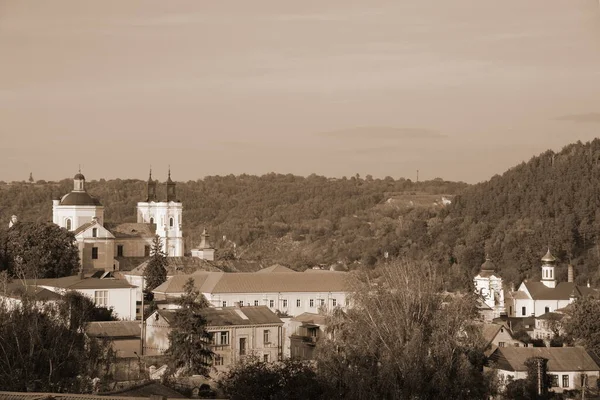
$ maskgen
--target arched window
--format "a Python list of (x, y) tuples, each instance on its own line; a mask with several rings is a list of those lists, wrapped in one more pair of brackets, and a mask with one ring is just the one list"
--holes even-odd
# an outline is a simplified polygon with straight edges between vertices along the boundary
[(65, 222), (65, 228), (69, 231), (73, 230), (72, 229), (72, 222), (70, 218), (67, 218)]
[(98, 231), (98, 229), (97, 228), (93, 228), (92, 231), (92, 237), (97, 237)]
[(154, 219), (152, 216), (150, 219), (150, 224), (154, 224)]
[(172, 227), (174, 226), (174, 218), (171, 217), (169, 220), (169, 226)]

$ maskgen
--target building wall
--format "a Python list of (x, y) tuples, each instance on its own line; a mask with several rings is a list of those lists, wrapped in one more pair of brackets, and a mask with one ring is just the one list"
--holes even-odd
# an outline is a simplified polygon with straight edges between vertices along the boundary
[[(235, 302), (243, 303), (244, 306), (254, 306), (256, 301), (258, 305), (264, 305), (268, 307), (273, 311), (279, 310), (280, 312), (284, 312), (291, 316), (296, 316), (305, 312), (318, 313), (320, 304), (323, 299), (323, 304), (328, 309), (332, 309), (336, 307), (346, 308), (347, 292), (273, 292), (271, 293), (203, 293), (210, 303), (217, 307), (224, 306), (223, 302), (226, 302), (225, 306), (233, 306)], [(300, 300), (300, 306), (297, 306), (297, 300)], [(313, 304), (311, 307), (311, 300), (313, 300)]]
[[(169, 256), (184, 256), (184, 245), (182, 233), (182, 203), (176, 202), (138, 202), (137, 209), (137, 223), (150, 223), (151, 217), (156, 227), (156, 234), (161, 237), (163, 245), (163, 251)], [(172, 228), (169, 223), (172, 217), (174, 222)]]
[(66, 219), (69, 218), (72, 220), (71, 231), (75, 230), (82, 225), (92, 221), (94, 217), (98, 218), (99, 223), (103, 225), (104, 217), (104, 206), (62, 206), (58, 204), (58, 200), (53, 201), (53, 222), (61, 227), (66, 228)]
[(146, 246), (149, 246), (149, 250), (151, 247), (153, 238), (137, 237), (134, 238), (117, 238), (113, 241), (115, 242), (114, 249), (114, 257), (118, 257), (118, 246), (121, 245), (123, 246), (123, 257), (146, 257)]
[[(87, 238), (83, 239), (78, 239), (78, 243), (80, 262), (83, 267), (84, 271), (89, 272), (96, 270), (112, 271), (114, 266), (114, 240), (111, 238)], [(92, 258), (93, 248), (98, 248), (98, 258), (94, 259)]]
[[(126, 320), (136, 320), (136, 311), (135, 288), (112, 288), (108, 289), (102, 288), (96, 289), (76, 289), (76, 291), (88, 297), (93, 300), (95, 300), (95, 291), (108, 291), (107, 308), (113, 308), (114, 312), (119, 319)], [(39, 286), (58, 293), (65, 293), (64, 289), (51, 286), (43, 286)]]
[[(549, 390), (557, 393), (561, 393), (565, 390), (581, 389), (581, 374), (583, 373), (587, 375), (587, 388), (596, 388), (599, 375), (599, 371), (548, 371), (549, 375), (558, 375), (558, 386), (549, 388)], [(509, 371), (498, 369), (498, 375), (501, 379), (504, 378), (504, 383), (506, 384), (509, 377), (515, 380), (520, 379), (526, 379), (528, 374), (524, 371)], [(563, 386), (563, 375), (567, 375), (569, 378), (569, 386)]]
[[(524, 346), (524, 343), (518, 340), (512, 338), (509, 332), (506, 328), (502, 327), (496, 336), (492, 341), (491, 344), (500, 347), (505, 347)], [(503, 343), (503, 346), (500, 344)]]
[(117, 358), (124, 358), (137, 357), (135, 353), (140, 353), (141, 340), (138, 338), (133, 338), (129, 339), (115, 339), (112, 341), (113, 347), (116, 353)]

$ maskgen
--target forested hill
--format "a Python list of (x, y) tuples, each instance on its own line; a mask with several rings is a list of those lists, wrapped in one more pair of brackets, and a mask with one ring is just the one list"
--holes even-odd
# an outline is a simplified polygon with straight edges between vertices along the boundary
[(501, 176), (495, 176), (489, 181), (466, 188), (443, 213), (444, 223), (430, 231), (431, 239), (439, 245), (430, 255), (443, 259), (446, 254), (452, 254), (454, 258), (463, 268), (454, 267), (454, 272), (474, 273), (488, 253), (499, 268), (503, 277), (515, 283), (526, 277), (540, 278), (540, 259), (548, 248), (560, 259), (559, 280), (566, 280), (566, 267), (570, 261), (575, 267), (577, 281), (584, 285), (589, 278), (594, 284), (600, 283), (600, 250), (598, 242), (600, 238), (600, 139), (584, 144), (580, 142), (567, 146), (558, 153), (548, 151), (509, 170)]
[[(297, 268), (339, 262), (350, 265), (357, 261), (371, 266), (387, 252), (390, 258), (402, 253), (411, 245), (409, 237), (419, 238), (426, 230), (426, 221), (436, 215), (443, 206), (442, 196), (451, 197), (467, 186), (463, 183), (446, 182), (441, 179), (417, 183), (404, 179), (374, 179), (370, 176), (335, 179), (313, 175), (306, 177), (272, 174), (260, 176), (210, 176), (199, 181), (177, 182), (178, 197), (184, 204), (184, 234), (188, 251), (199, 243), (201, 230), (206, 226), (221, 257), (232, 257), (234, 244), (237, 258), (261, 260), (266, 264), (278, 262)], [(0, 223), (7, 224), (11, 215), (15, 214), (22, 220), (52, 220), (52, 199), (72, 190), (72, 179), (66, 179), (58, 182), (15, 183), (0, 185)], [(100, 199), (105, 208), (105, 221), (135, 222), (136, 202), (145, 199), (146, 182), (139, 180), (103, 180), (86, 182), (87, 192)], [(159, 184), (159, 197), (164, 197), (164, 184)]]
[[(469, 185), (444, 181), (439, 179), (419, 183), (404, 179), (361, 177), (334, 179), (313, 175), (306, 177), (276, 174), (257, 176), (212, 176), (196, 181), (178, 182), (178, 196), (184, 204), (184, 231), (187, 252), (199, 243), (200, 233), (206, 226), (221, 258), (234, 257), (242, 259), (261, 261), (263, 265), (281, 263), (299, 269), (319, 264), (341, 263), (350, 267), (369, 266), (385, 261), (385, 256), (432, 260), (442, 268), (449, 289), (467, 286), (488, 254), (493, 260), (505, 280), (517, 284), (524, 278), (539, 278), (541, 258), (549, 246), (559, 261), (558, 279), (566, 280), (566, 265), (570, 262), (576, 267), (576, 279), (580, 283), (600, 284), (600, 139), (589, 143), (575, 143), (556, 153), (548, 151), (481, 184)], [(11, 214), (17, 214), (21, 220), (51, 220), (51, 199), (72, 190), (71, 178), (58, 182), (49, 182), (0, 184), (0, 223), (7, 224)], [(88, 191), (105, 204), (105, 221), (124, 222), (135, 221), (136, 203), (145, 198), (146, 182), (139, 180), (117, 180), (88, 181)], [(442, 197), (453, 200), (451, 205), (443, 205)]]

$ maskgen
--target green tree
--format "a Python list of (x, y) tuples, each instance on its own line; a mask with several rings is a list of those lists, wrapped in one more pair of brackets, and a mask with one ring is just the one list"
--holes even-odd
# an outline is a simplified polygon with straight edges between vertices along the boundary
[(84, 335), (89, 316), (74, 305), (84, 303), (75, 297), (83, 295), (72, 295), (56, 303), (37, 302), (25, 296), (20, 304), (8, 306), (4, 303), (0, 303), (0, 385), (3, 390), (19, 391), (71, 392), (78, 393), (89, 392), (91, 388), (91, 379), (95, 377), (110, 378), (109, 371), (114, 358), (114, 353), (109, 343), (97, 341)]
[(169, 358), (172, 373), (178, 371), (184, 375), (208, 375), (213, 353), (210, 349), (210, 335), (206, 330), (206, 320), (202, 315), (202, 309), (208, 306), (208, 302), (198, 291), (194, 285), (194, 281), (191, 277), (184, 286), (184, 293), (177, 301), (179, 307), (175, 312), (174, 319), (171, 325), (171, 330), (168, 335), (169, 341), (169, 347), (165, 353)]
[(11, 275), (23, 278), (55, 278), (73, 275), (79, 268), (79, 254), (73, 233), (59, 227), (52, 223), (34, 223), (20, 222), (10, 228), (4, 238), (5, 242), (2, 246), (5, 254), (6, 267)]
[(162, 250), (162, 244), (161, 239), (157, 234), (153, 240), (151, 251), (151, 256), (144, 271), (145, 279), (145, 283), (144, 292), (150, 292), (161, 284), (167, 280), (167, 272), (166, 267), (168, 263), (166, 255)]
[(456, 399), (482, 399), (493, 393), (492, 377), (483, 373), (484, 356), (480, 330), (472, 323), (477, 313), (475, 300), (471, 296), (446, 298), (439, 294), (442, 284), (431, 265), (397, 261), (381, 269), (381, 274), (375, 281), (365, 274), (356, 274), (352, 298), (353, 307), (345, 313), (337, 312), (331, 316), (328, 324), (329, 338), (320, 343), (317, 349), (317, 368), (321, 378), (331, 383), (335, 389), (328, 397), (350, 399), (376, 398), (397, 399), (439, 398)]
[(219, 386), (231, 400), (260, 400), (267, 399), (271, 400), (320, 399), (325, 393), (325, 383), (319, 379), (314, 367), (310, 363), (287, 359), (280, 362), (264, 362), (254, 357), (247, 357), (223, 374), (218, 382)]
[[(509, 400), (541, 400), (549, 398), (548, 389), (551, 384), (551, 377), (547, 373), (547, 359), (536, 357), (531, 357), (524, 362), (527, 369), (527, 378), (521, 379), (511, 381), (507, 384), (502, 397)], [(541, 371), (542, 379), (538, 381), (538, 376)]]
[(600, 354), (600, 300), (590, 296), (586, 296), (576, 300), (572, 305), (568, 317), (564, 323), (564, 327), (568, 336), (572, 337), (576, 343), (583, 346), (588, 350), (596, 352), (596, 354)]

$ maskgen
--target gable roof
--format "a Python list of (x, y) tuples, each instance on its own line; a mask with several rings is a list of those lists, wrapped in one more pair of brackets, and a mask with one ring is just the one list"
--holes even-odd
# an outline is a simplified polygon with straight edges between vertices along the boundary
[(262, 270), (257, 271), (257, 273), (267, 273), (272, 272), (276, 273), (283, 272), (297, 272), (287, 267), (277, 264), (276, 264), (269, 267), (261, 269)]
[(156, 234), (155, 228), (155, 224), (145, 223), (105, 223), (105, 228), (111, 232), (116, 238), (154, 238)]
[(130, 284), (123, 280), (117, 279), (109, 279), (87, 278), (82, 279), (78, 276), (70, 276), (61, 278), (49, 279), (28, 280), (26, 284), (34, 286), (51, 287), (66, 289), (106, 289), (129, 288), (134, 288), (135, 286)]
[(525, 361), (529, 358), (534, 357), (541, 357), (548, 360), (547, 367), (549, 371), (600, 371), (599, 360), (581, 347), (504, 347), (496, 349), (489, 358), (489, 361), (495, 363), (496, 367), (508, 371), (526, 371)]
[(45, 288), (37, 286), (24, 285), (20, 282), (13, 282), (8, 284), (6, 288), (6, 296), (12, 298), (16, 299), (20, 299), (26, 294), (32, 297), (36, 300), (43, 301), (54, 301), (59, 300), (63, 297), (61, 295)]
[(141, 321), (103, 321), (101, 322), (89, 322), (86, 328), (86, 333), (90, 336), (108, 338), (141, 338)]
[(548, 287), (541, 282), (522, 282), (534, 300), (568, 300), (573, 296), (577, 297), (588, 294), (594, 291), (593, 289), (583, 286), (579, 286), (572, 282), (559, 282), (555, 288)]
[[(204, 308), (199, 312), (207, 320), (207, 326), (233, 326), (262, 325), (283, 324), (280, 318), (266, 306), (246, 306), (244, 307), (210, 307)], [(170, 323), (175, 319), (176, 310), (157, 310), (156, 313)]]
[(304, 324), (323, 325), (327, 324), (326, 323), (326, 316), (319, 314), (318, 314), (306, 312), (290, 319), (293, 321), (300, 322)]
[(183, 293), (183, 286), (190, 277), (194, 279), (196, 288), (202, 293), (262, 293), (285, 292), (343, 292), (347, 290), (347, 281), (348, 273), (342, 272), (324, 271), (320, 273), (308, 274), (293, 272), (265, 273), (238, 273), (206, 272), (200, 271), (190, 275), (181, 275), (173, 277), (154, 289), (154, 293), (162, 293), (166, 295)]
[(482, 336), (486, 343), (486, 346), (490, 344), (494, 339), (500, 331), (504, 326), (500, 324), (493, 323), (491, 324), (484, 324), (481, 326)]

